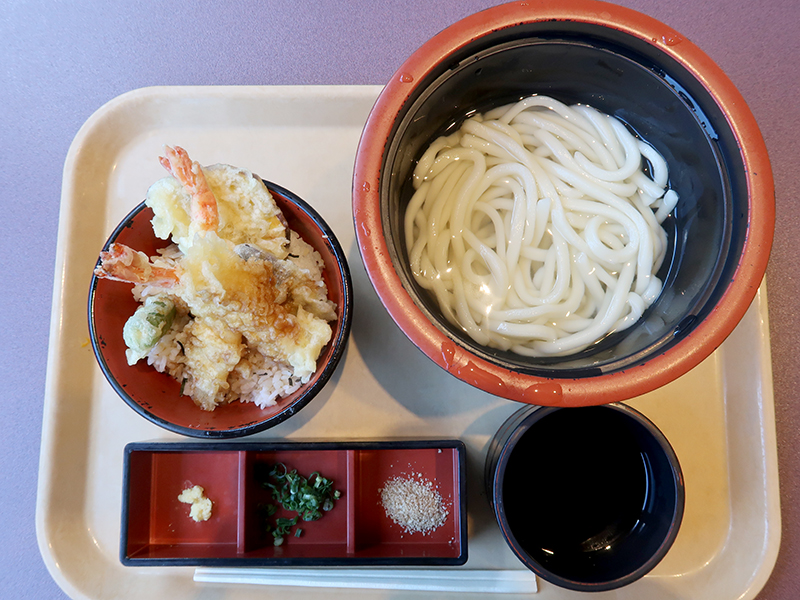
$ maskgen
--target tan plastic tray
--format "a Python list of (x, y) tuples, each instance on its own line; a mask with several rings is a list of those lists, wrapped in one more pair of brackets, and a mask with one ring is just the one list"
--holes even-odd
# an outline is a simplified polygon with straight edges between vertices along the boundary
[[(156, 159), (165, 144), (184, 146), (201, 164), (224, 162), (247, 168), (291, 190), (313, 205), (333, 228), (349, 258), (355, 289), (355, 308), (351, 340), (342, 365), (322, 393), (292, 419), (251, 439), (383, 440), (397, 438), (459, 438), (467, 444), (469, 559), (462, 572), (521, 571), (521, 565), (503, 543), (482, 489), (483, 460), (488, 439), (518, 406), (467, 386), (433, 364), (406, 339), (382, 308), (365, 274), (355, 243), (350, 205), (353, 160), (361, 130), (380, 87), (174, 87), (141, 89), (122, 96), (98, 110), (79, 132), (70, 149), (64, 171), (44, 415), (37, 511), (37, 531), (41, 552), (54, 579), (71, 597), (95, 599), (162, 598), (295, 599), (316, 597), (320, 592), (310, 587), (270, 586), (196, 582), (192, 567), (128, 568), (118, 562), (123, 448), (130, 441), (179, 439), (139, 417), (116, 396), (98, 369), (88, 339), (86, 304), (91, 270), (106, 236), (163, 173)], [(768, 578), (776, 559), (780, 534), (777, 464), (766, 294), (763, 286), (746, 317), (725, 344), (701, 365), (671, 385), (630, 402), (663, 429), (677, 451), (686, 479), (686, 513), (680, 533), (668, 556), (649, 576), (611, 595), (617, 600), (741, 600), (754, 597)], [(431, 597), (431, 593), (338, 588), (325, 590), (326, 598)], [(540, 581), (535, 598), (559, 600), (578, 596)], [(461, 598), (456, 592), (444, 590), (437, 597)], [(451, 569), (443, 580), (458, 581)]]

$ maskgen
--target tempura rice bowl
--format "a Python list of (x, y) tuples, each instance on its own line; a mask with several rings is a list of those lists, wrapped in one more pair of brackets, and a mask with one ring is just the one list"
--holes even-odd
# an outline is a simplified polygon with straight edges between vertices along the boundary
[[(578, 0), (564, 3), (530, 2), (501, 5), (464, 19), (429, 40), (400, 67), (380, 95), (367, 121), (357, 154), (353, 185), (355, 231), (368, 275), (387, 310), (406, 335), (434, 362), (465, 382), (502, 397), (540, 405), (581, 406), (613, 402), (637, 396), (665, 384), (691, 369), (717, 348), (741, 319), (756, 293), (765, 272), (774, 229), (774, 188), (766, 149), (755, 120), (734, 85), (702, 51), (669, 27), (637, 12), (602, 2)], [(664, 225), (669, 241), (667, 256), (658, 274), (664, 285), (662, 293), (633, 327), (610, 335), (585, 350), (565, 356), (532, 358), (478, 344), (444, 317), (435, 299), (415, 282), (405, 241), (404, 212), (412, 194), (411, 173), (418, 158), (433, 140), (456, 130), (466, 117), (534, 94), (551, 96), (566, 104), (584, 103), (617, 118), (654, 147), (669, 164), (670, 184), (682, 199)]]
[[(290, 191), (269, 182), (265, 183), (292, 230), (296, 232), (319, 253), (324, 262), (323, 275), (329, 298), (337, 305), (337, 320), (330, 323), (334, 333), (317, 360), (317, 370), (306, 384), (299, 384), (291, 378), (291, 370), (261, 358), (252, 365), (254, 373), (251, 378), (235, 377), (229, 380), (232, 390), (257, 401), (235, 401), (219, 406), (213, 411), (201, 410), (188, 395), (181, 395), (181, 383), (166, 372), (160, 372), (143, 359), (131, 366), (127, 363), (122, 332), (126, 321), (139, 305), (132, 294), (130, 284), (93, 277), (89, 301), (89, 318), (91, 341), (100, 367), (112, 387), (128, 405), (145, 418), (168, 430), (192, 437), (227, 438), (249, 435), (281, 423), (305, 406), (320, 392), (333, 374), (345, 350), (352, 317), (352, 282), (344, 253), (333, 233), (316, 211)], [(151, 224), (153, 211), (142, 202), (126, 217), (108, 239), (105, 248), (115, 242), (125, 244), (152, 256), (170, 243), (155, 236)], [(258, 387), (281, 389), (282, 393), (273, 406), (266, 406), (271, 399), (266, 395), (259, 396)], [(174, 348), (159, 357), (162, 368), (169, 362), (175, 363)], [(170, 340), (166, 335), (158, 344), (168, 348)]]

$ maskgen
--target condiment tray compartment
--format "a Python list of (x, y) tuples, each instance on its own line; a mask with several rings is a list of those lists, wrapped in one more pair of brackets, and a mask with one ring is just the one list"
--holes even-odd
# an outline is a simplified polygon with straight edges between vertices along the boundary
[[(150, 442), (127, 444), (124, 455), (120, 561), (127, 566), (162, 566), (173, 565), (232, 566), (461, 565), (467, 561), (465, 446), (460, 440), (416, 441), (332, 443), (324, 442), (220, 442), (216, 443)], [(313, 482), (313, 472), (331, 480), (342, 496), (317, 520), (297, 523), (278, 546), (265, 526), (279, 518), (291, 518), (297, 514), (278, 507), (271, 490), (261, 485), (273, 467), (280, 464)], [(447, 515), (443, 523), (431, 531), (410, 533), (389, 517), (381, 502), (381, 488), (395, 478), (427, 483), (441, 496)], [(213, 503), (211, 518), (197, 522), (189, 516), (190, 506), (177, 498), (183, 490), (198, 484)], [(277, 513), (268, 517), (264, 513), (264, 506), (276, 506)]]

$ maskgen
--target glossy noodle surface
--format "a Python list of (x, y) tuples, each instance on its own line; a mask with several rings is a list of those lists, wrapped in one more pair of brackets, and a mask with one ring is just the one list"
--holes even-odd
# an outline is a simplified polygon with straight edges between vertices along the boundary
[(566, 356), (583, 350), (609, 334), (632, 326), (657, 297), (663, 285), (656, 275), (667, 250), (667, 235), (661, 224), (679, 199), (669, 187), (668, 164), (654, 148), (631, 133), (621, 121), (585, 105), (567, 106), (552, 98), (538, 95), (468, 118), (457, 132), (437, 139), (423, 154), (413, 174), (415, 192), (405, 212), (405, 239), (415, 280), (434, 295), (444, 315), (479, 344), (528, 356)]

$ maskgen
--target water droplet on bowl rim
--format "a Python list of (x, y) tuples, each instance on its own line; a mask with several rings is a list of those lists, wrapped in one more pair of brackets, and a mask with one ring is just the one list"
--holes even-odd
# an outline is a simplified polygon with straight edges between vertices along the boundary
[(563, 403), (563, 391), (562, 387), (559, 383), (544, 381), (530, 386), (523, 391), (523, 397), (525, 401), (533, 404), (549, 406), (557, 406)]

